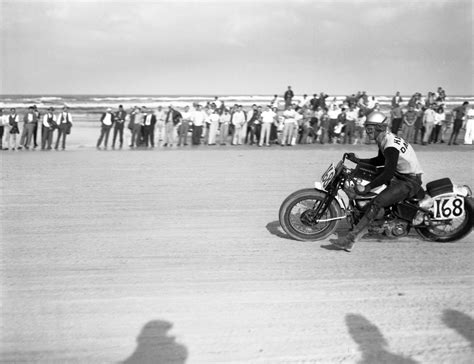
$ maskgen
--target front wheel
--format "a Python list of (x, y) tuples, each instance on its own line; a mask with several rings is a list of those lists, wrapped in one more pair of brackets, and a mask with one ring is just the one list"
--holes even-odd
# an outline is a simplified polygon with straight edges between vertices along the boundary
[[(284, 230), (291, 238), (302, 241), (308, 241), (321, 240), (332, 234), (335, 230), (339, 220), (334, 220), (323, 222), (314, 222), (314, 214), (318, 206), (322, 204), (327, 195), (326, 193), (313, 189), (304, 189), (295, 192), (286, 198), (280, 207), (279, 216), (280, 224)], [(326, 220), (338, 217), (340, 216), (340, 208), (334, 200), (323, 214), (320, 220)]]
[(469, 198), (465, 198), (465, 213), (461, 216), (455, 219), (439, 221), (432, 221), (430, 225), (415, 228), (419, 235), (426, 239), (437, 242), (450, 242), (462, 239), (469, 234), (474, 224), (474, 217), (473, 200)]

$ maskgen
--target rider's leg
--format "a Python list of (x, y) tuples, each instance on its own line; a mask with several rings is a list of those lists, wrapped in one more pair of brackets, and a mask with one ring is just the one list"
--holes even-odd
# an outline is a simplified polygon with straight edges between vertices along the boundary
[(403, 181), (397, 178), (393, 178), (388, 187), (379, 194), (371, 203), (364, 215), (352, 230), (344, 238), (332, 243), (336, 246), (347, 251), (351, 250), (354, 244), (361, 240), (362, 237), (367, 233), (367, 229), (369, 225), (376, 217), (381, 209), (390, 206), (411, 196), (417, 193), (421, 185), (421, 180), (417, 178), (413, 178), (412, 180)]

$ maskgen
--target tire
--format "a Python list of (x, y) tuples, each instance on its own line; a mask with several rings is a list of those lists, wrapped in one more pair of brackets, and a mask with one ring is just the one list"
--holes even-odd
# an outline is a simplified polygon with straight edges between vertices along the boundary
[[(327, 194), (324, 192), (313, 189), (303, 189), (293, 193), (284, 200), (280, 208), (279, 215), (280, 224), (285, 232), (293, 239), (303, 241), (312, 241), (321, 240), (332, 234), (335, 230), (340, 220), (336, 220), (310, 225), (301, 221), (301, 217), (305, 212), (310, 213), (314, 208), (315, 204), (322, 202)], [(337, 202), (333, 201), (322, 218), (325, 219), (334, 218), (342, 214)]]
[(449, 227), (453, 224), (441, 224), (434, 227), (426, 226), (428, 227), (417, 227), (416, 230), (419, 235), (428, 240), (436, 242), (451, 242), (462, 239), (469, 234), (474, 224), (474, 203), (472, 198), (465, 198), (465, 215), (457, 219), (450, 220), (451, 222), (455, 222), (459, 225), (451, 231), (447, 232), (442, 230), (443, 227)]

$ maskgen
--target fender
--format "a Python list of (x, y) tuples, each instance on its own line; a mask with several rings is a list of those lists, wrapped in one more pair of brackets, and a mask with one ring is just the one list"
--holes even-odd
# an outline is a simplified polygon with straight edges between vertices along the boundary
[[(339, 193), (334, 197), (337, 202), (341, 211), (345, 212), (347, 210), (348, 202), (349, 204), (349, 199), (345, 193), (343, 195)], [(327, 192), (323, 187), (321, 182), (317, 181), (314, 184), (314, 188), (320, 192), (326, 194), (327, 194)], [(343, 192), (342, 190), (338, 192)]]

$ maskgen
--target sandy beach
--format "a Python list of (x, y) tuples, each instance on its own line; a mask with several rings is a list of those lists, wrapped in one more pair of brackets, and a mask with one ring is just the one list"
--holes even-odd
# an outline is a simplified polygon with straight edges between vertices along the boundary
[[(374, 236), (359, 244), (351, 254), (328, 249), (328, 241), (303, 243), (287, 239), (276, 220), (281, 201), (294, 190), (312, 186), (332, 161), (337, 161), (343, 151), (341, 146), (299, 146), (294, 148), (204, 147), (182, 150), (161, 148), (150, 151), (97, 151), (93, 148), (96, 129), (75, 125), (68, 150), (61, 152), (6, 152), (2, 154), (1, 306), (1, 362), (56, 363), (329, 363), (339, 362), (468, 363), (472, 360), (474, 310), (472, 298), (473, 278), (473, 234), (456, 243), (438, 244), (422, 241), (415, 234), (397, 241)], [(449, 176), (456, 182), (472, 184), (472, 150), (462, 147), (430, 146), (416, 149), (426, 175), (423, 181)], [(350, 149), (363, 156), (375, 154), (375, 146), (356, 146)]]

